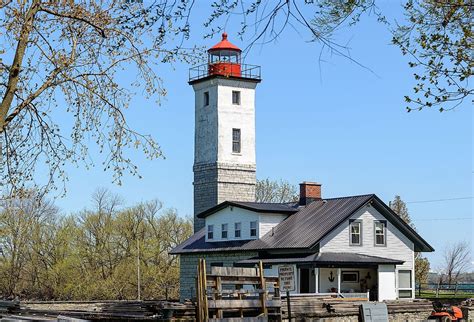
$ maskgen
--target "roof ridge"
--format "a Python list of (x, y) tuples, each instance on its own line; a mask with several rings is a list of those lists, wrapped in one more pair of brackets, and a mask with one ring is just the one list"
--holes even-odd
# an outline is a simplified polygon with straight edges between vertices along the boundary
[(267, 202), (249, 201), (242, 201), (228, 200), (229, 202), (238, 203), (246, 203), (263, 204), (270, 204), (281, 205), (292, 204), (297, 203), (297, 201), (283, 202)]
[(321, 200), (327, 200), (344, 199), (350, 198), (365, 197), (372, 197), (377, 195), (375, 193), (371, 193), (369, 194), (354, 195), (348, 196), (336, 197), (328, 198), (324, 198)]

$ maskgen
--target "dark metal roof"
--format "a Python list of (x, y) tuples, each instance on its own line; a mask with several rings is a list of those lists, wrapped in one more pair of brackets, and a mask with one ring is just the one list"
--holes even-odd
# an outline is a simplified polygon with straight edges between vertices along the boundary
[(244, 202), (224, 202), (202, 213), (202, 218), (228, 206), (235, 206), (262, 213), (285, 213), (291, 215), (260, 239), (240, 241), (212, 242), (205, 242), (205, 233), (204, 228), (182, 244), (175, 248), (171, 253), (175, 254), (195, 252), (242, 251), (282, 250), (293, 251), (300, 250), (305, 251), (314, 250), (323, 237), (345, 221), (355, 212), (369, 203), (413, 242), (415, 246), (415, 251), (429, 252), (434, 250), (419, 234), (408, 225), (375, 195), (364, 195), (317, 200), (304, 207), (297, 208), (297, 204), (263, 204)]
[(364, 264), (368, 265), (375, 264), (393, 264), (397, 265), (405, 263), (404, 261), (356, 253), (335, 253), (330, 252), (326, 253), (317, 253), (295, 257), (271, 258), (266, 258), (256, 257), (239, 261), (238, 264), (254, 264), (260, 261), (266, 264), (299, 263), (313, 263), (321, 265), (331, 265), (335, 264), (338, 265), (347, 264), (345, 265), (355, 264), (359, 265)]
[(252, 240), (225, 241), (221, 242), (205, 242), (205, 227), (196, 233), (184, 242), (172, 250), (169, 254), (194, 253), (214, 252), (225, 251), (241, 251), (243, 245), (252, 241)]
[(318, 200), (313, 202), (282, 222), (274, 228), (273, 234), (269, 233), (261, 238), (243, 246), (244, 248), (259, 249), (307, 249), (313, 247), (318, 241), (352, 214), (371, 200), (373, 195), (358, 196)]
[(202, 212), (197, 215), (198, 218), (204, 218), (220, 210), (229, 206), (237, 207), (261, 213), (275, 213), (290, 214), (294, 213), (298, 211), (299, 204), (297, 202), (285, 203), (270, 203), (248, 202), (226, 201), (222, 203), (206, 210)]

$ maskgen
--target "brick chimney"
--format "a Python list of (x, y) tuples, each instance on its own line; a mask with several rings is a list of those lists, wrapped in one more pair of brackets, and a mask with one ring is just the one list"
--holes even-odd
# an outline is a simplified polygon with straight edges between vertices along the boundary
[(300, 183), (300, 193), (299, 204), (302, 205), (307, 205), (316, 200), (318, 200), (322, 199), (321, 196), (321, 184), (312, 182), (308, 182), (304, 181), (306, 182)]

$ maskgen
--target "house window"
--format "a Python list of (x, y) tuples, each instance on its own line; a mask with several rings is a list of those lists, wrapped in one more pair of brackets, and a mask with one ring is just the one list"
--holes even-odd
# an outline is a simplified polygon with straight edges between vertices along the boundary
[(252, 221), (251, 223), (250, 221), (250, 236), (252, 237), (256, 237), (257, 235), (257, 223), (256, 221)]
[(359, 272), (357, 271), (343, 271), (342, 270), (341, 275), (342, 282), (353, 283), (359, 283)]
[(208, 225), (207, 228), (207, 235), (208, 239), (213, 239), (214, 227), (213, 225)]
[(232, 91), (232, 104), (236, 105), (240, 105), (240, 91)]
[(411, 298), (412, 296), (412, 271), (408, 270), (399, 270), (398, 273), (398, 297), (401, 298)]
[(386, 246), (386, 222), (384, 221), (376, 221), (375, 220), (374, 225), (375, 245), (378, 246)]
[(239, 129), (232, 129), (232, 152), (235, 153), (240, 153), (241, 151), (241, 130)]
[(362, 223), (359, 221), (350, 221), (350, 245), (362, 245), (361, 230)]
[(235, 238), (240, 238), (241, 236), (241, 223), (239, 222), (237, 223), (235, 223), (235, 235), (234, 233)]
[(207, 92), (204, 92), (204, 98), (203, 96), (204, 102), (204, 106), (208, 106), (209, 104), (209, 92), (205, 91)]
[(228, 235), (228, 224), (222, 224), (221, 227), (221, 238), (223, 239), (227, 239)]

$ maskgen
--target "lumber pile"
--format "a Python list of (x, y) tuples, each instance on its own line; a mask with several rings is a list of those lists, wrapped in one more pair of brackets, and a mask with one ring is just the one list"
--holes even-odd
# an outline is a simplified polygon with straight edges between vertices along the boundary
[(0, 313), (11, 313), (18, 312), (20, 309), (20, 302), (18, 301), (9, 301), (1, 300), (0, 303)]
[(106, 313), (112, 315), (127, 317), (143, 317), (149, 315), (153, 315), (154, 311), (153, 307), (153, 303), (149, 302), (141, 301), (120, 301), (118, 302), (108, 303), (102, 306), (101, 312)]
[[(306, 297), (291, 296), (291, 309), (292, 317), (300, 318), (307, 317), (320, 317), (318, 318), (352, 315), (358, 315), (360, 304), (368, 300), (362, 300), (358, 298), (335, 298), (328, 296), (316, 296)], [(282, 313), (284, 317), (288, 317), (288, 311), (286, 299), (282, 299)]]
[[(319, 318), (350, 316), (355, 316), (359, 315), (361, 303), (368, 302), (360, 299), (342, 298), (335, 298), (319, 296), (313, 296), (309, 297), (291, 297), (291, 309), (293, 317), (302, 318), (310, 317)], [(432, 309), (432, 302), (428, 300), (398, 300), (394, 301), (386, 301), (388, 312), (389, 315), (403, 313), (415, 313), (430, 312)], [(284, 317), (289, 316), (285, 298), (282, 302), (282, 313)]]
[(62, 301), (60, 302), (41, 302), (27, 303), (22, 307), (21, 314), (34, 316), (53, 317), (61, 316), (74, 318), (95, 320), (99, 319), (126, 320), (155, 320), (159, 319), (165, 321), (170, 320), (189, 321), (194, 319), (195, 315), (195, 307), (191, 302), (183, 303), (168, 301), (112, 301), (94, 302)]
[(430, 312), (434, 309), (431, 301), (422, 299), (417, 299), (413, 300), (406, 301), (402, 300), (390, 301), (386, 301), (388, 312), (389, 314), (404, 313), (413, 313), (427, 311), (425, 312)]

